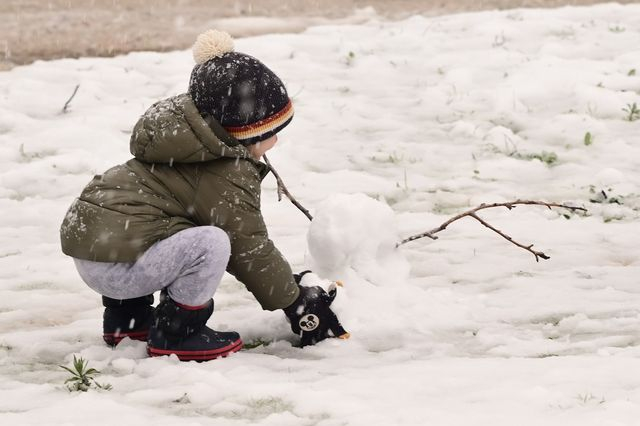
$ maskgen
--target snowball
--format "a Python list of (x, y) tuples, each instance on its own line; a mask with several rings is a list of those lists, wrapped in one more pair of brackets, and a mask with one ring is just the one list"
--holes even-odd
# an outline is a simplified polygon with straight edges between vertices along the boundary
[(403, 283), (408, 276), (410, 265), (395, 246), (400, 240), (394, 221), (394, 213), (390, 207), (363, 194), (341, 194), (331, 196), (319, 206), (309, 229), (307, 237), (312, 267), (320, 276), (335, 277), (343, 276), (351, 269), (370, 282), (379, 285)]
[(197, 64), (201, 64), (215, 57), (219, 57), (228, 52), (232, 52), (234, 49), (234, 43), (232, 38), (227, 32), (216, 30), (208, 30), (197, 37), (192, 49), (194, 59)]

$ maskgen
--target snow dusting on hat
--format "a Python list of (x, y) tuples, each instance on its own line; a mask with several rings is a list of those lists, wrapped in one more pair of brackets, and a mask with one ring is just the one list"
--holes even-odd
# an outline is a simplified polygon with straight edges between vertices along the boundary
[(193, 47), (193, 54), (196, 64), (192, 72), (188, 91), (200, 113), (204, 116), (214, 117), (227, 131), (244, 145), (250, 145), (269, 138), (289, 124), (293, 116), (293, 106), (283, 83), (272, 71), (256, 58), (239, 52), (235, 52), (233, 40), (228, 33), (215, 30), (210, 30), (199, 35)]

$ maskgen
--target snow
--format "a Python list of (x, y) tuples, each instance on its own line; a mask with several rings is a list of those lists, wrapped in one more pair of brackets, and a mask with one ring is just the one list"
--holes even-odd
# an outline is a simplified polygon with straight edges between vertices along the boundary
[[(144, 342), (123, 341), (114, 351), (102, 344), (100, 298), (81, 282), (70, 260), (59, 252), (58, 228), (71, 201), (93, 175), (128, 159), (128, 137), (138, 116), (156, 100), (185, 91), (193, 62), (190, 52), (139, 53), (108, 59), (93, 58), (40, 62), (0, 74), (0, 420), (4, 424), (94, 424), (355, 425), (636, 425), (640, 414), (640, 245), (640, 121), (629, 121), (624, 108), (640, 101), (640, 5), (607, 4), (580, 8), (509, 10), (387, 22), (371, 19), (365, 24), (315, 27), (299, 34), (279, 34), (236, 40), (236, 49), (262, 59), (287, 83), (297, 114), (269, 157), (290, 190), (319, 221), (312, 224), (288, 202), (278, 203), (274, 178), (264, 180), (262, 204), (270, 235), (297, 271), (316, 265), (318, 274), (304, 279), (322, 283), (343, 280), (334, 305), (351, 338), (298, 349), (282, 313), (262, 311), (243, 286), (227, 275), (216, 295), (215, 329), (236, 329), (252, 347), (212, 363), (180, 363), (174, 358), (146, 358)], [(509, 201), (519, 198), (564, 202), (589, 208), (586, 216), (532, 206), (487, 210), (482, 217), (514, 238), (552, 256), (541, 262), (470, 219), (454, 223), (435, 241), (423, 239), (389, 250), (390, 240), (425, 231), (480, 203)], [(67, 375), (58, 365), (69, 365), (75, 353), (103, 372), (97, 380), (114, 386), (110, 392), (68, 393), (62, 385)], [(81, 87), (64, 114), (60, 111), (78, 83)]]

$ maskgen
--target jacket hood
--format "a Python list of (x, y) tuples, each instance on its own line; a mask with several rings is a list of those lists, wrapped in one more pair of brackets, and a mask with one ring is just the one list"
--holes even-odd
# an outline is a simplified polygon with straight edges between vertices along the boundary
[(130, 151), (136, 159), (150, 163), (193, 163), (209, 161), (224, 157), (237, 158), (251, 158), (246, 148), (224, 130), (221, 125), (211, 118), (206, 119), (202, 117), (188, 94), (181, 94), (155, 103), (143, 114), (134, 127), (130, 142)]

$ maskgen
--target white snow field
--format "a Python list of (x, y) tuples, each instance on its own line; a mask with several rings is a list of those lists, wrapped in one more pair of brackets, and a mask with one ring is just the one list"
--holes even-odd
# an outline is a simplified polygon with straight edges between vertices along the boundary
[[(282, 312), (264, 312), (242, 285), (227, 275), (215, 297), (217, 308), (209, 326), (239, 331), (249, 348), (226, 358), (204, 363), (181, 363), (174, 357), (148, 359), (144, 343), (126, 340), (113, 351), (101, 342), (101, 300), (79, 279), (71, 260), (59, 252), (58, 227), (69, 205), (93, 175), (129, 158), (128, 140), (133, 123), (153, 102), (185, 91), (193, 63), (190, 52), (137, 53), (115, 58), (40, 62), (0, 74), (0, 424), (7, 425), (461, 425), (640, 425), (640, 116), (632, 107), (640, 104), (640, 6), (608, 4), (590, 7), (476, 13), (388, 22), (373, 20), (362, 25), (314, 27), (300, 34), (271, 35), (237, 40), (237, 50), (257, 56), (285, 80), (295, 103), (296, 116), (269, 157), (290, 190), (318, 218), (314, 226), (289, 201), (278, 202), (274, 177), (264, 180), (262, 205), (271, 236), (297, 272), (311, 266), (320, 274), (304, 282), (344, 280), (334, 306), (352, 339), (333, 339), (300, 350)], [(518, 241), (552, 256), (542, 262), (469, 218), (452, 224), (436, 241), (421, 239), (393, 249), (394, 240), (433, 228), (454, 215), (483, 203), (511, 201), (521, 197), (588, 207), (587, 215), (535, 206), (487, 210), (480, 216)], [(113, 385), (111, 391), (68, 392), (63, 384), (74, 354), (102, 372), (97, 381)], [(65, 113), (60, 112), (76, 85), (81, 85)]]

